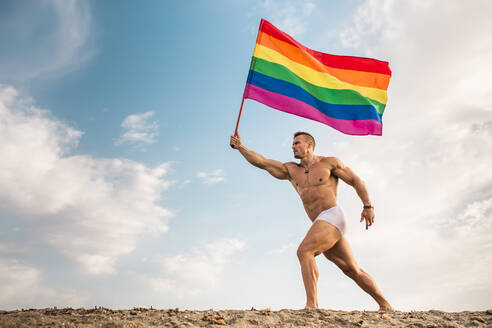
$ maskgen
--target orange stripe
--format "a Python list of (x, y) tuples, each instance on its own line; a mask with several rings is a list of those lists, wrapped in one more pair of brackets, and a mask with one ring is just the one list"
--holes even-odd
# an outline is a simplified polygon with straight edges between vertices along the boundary
[(360, 86), (387, 90), (390, 79), (389, 75), (378, 73), (342, 69), (330, 67), (323, 64), (310, 54), (288, 43), (262, 32), (261, 31), (257, 43), (276, 51), (280, 53), (291, 60), (320, 72), (327, 73), (335, 77), (341, 81)]

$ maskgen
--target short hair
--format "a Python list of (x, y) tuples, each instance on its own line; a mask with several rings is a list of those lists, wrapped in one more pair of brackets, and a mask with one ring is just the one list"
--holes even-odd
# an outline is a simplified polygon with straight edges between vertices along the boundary
[(310, 134), (306, 132), (299, 131), (294, 134), (294, 138), (295, 138), (300, 135), (304, 135), (306, 140), (312, 141), (313, 147), (313, 151), (315, 147), (315, 142), (314, 137)]

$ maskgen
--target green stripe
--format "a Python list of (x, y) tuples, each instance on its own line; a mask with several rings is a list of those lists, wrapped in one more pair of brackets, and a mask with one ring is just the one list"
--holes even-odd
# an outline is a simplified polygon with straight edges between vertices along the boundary
[(376, 108), (377, 112), (382, 115), (386, 105), (374, 100), (363, 96), (358, 92), (354, 90), (342, 89), (344, 90), (325, 88), (312, 84), (301, 78), (284, 66), (279, 64), (270, 62), (256, 57), (252, 57), (250, 69), (262, 74), (294, 84), (304, 89), (318, 99), (327, 103), (343, 105), (370, 105)]

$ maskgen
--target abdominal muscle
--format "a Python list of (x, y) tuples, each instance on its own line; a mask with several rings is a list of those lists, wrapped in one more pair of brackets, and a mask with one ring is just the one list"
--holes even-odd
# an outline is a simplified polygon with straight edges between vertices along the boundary
[(298, 192), (301, 198), (304, 207), (307, 214), (313, 222), (319, 214), (323, 211), (329, 208), (336, 206), (336, 190), (331, 186), (322, 185), (320, 186), (312, 186), (305, 188), (298, 188)]
[[(311, 221), (314, 221), (321, 212), (329, 208), (336, 206), (337, 192), (338, 178), (330, 173), (333, 167), (329, 161), (323, 160), (313, 165), (308, 173), (305, 173), (305, 169), (301, 167), (297, 164), (292, 162), (288, 164), (289, 173), (291, 177), (290, 181), (301, 198), (304, 207)], [(319, 158), (324, 159), (320, 155)]]

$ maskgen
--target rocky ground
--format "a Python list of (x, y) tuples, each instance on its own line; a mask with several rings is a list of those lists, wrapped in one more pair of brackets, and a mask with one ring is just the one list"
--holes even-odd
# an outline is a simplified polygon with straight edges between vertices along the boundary
[(434, 310), (422, 312), (398, 312), (390, 313), (371, 311), (339, 311), (319, 309), (315, 310), (288, 310), (272, 311), (268, 309), (260, 310), (219, 310), (197, 311), (172, 309), (162, 310), (142, 308), (135, 308), (131, 310), (113, 310), (99, 307), (91, 309), (74, 309), (70, 308), (60, 309), (55, 308), (8, 311), (0, 311), (0, 327), (101, 327), (105, 328), (116, 327), (419, 327), (423, 328), (440, 327), (492, 327), (492, 310), (483, 311), (447, 312)]

